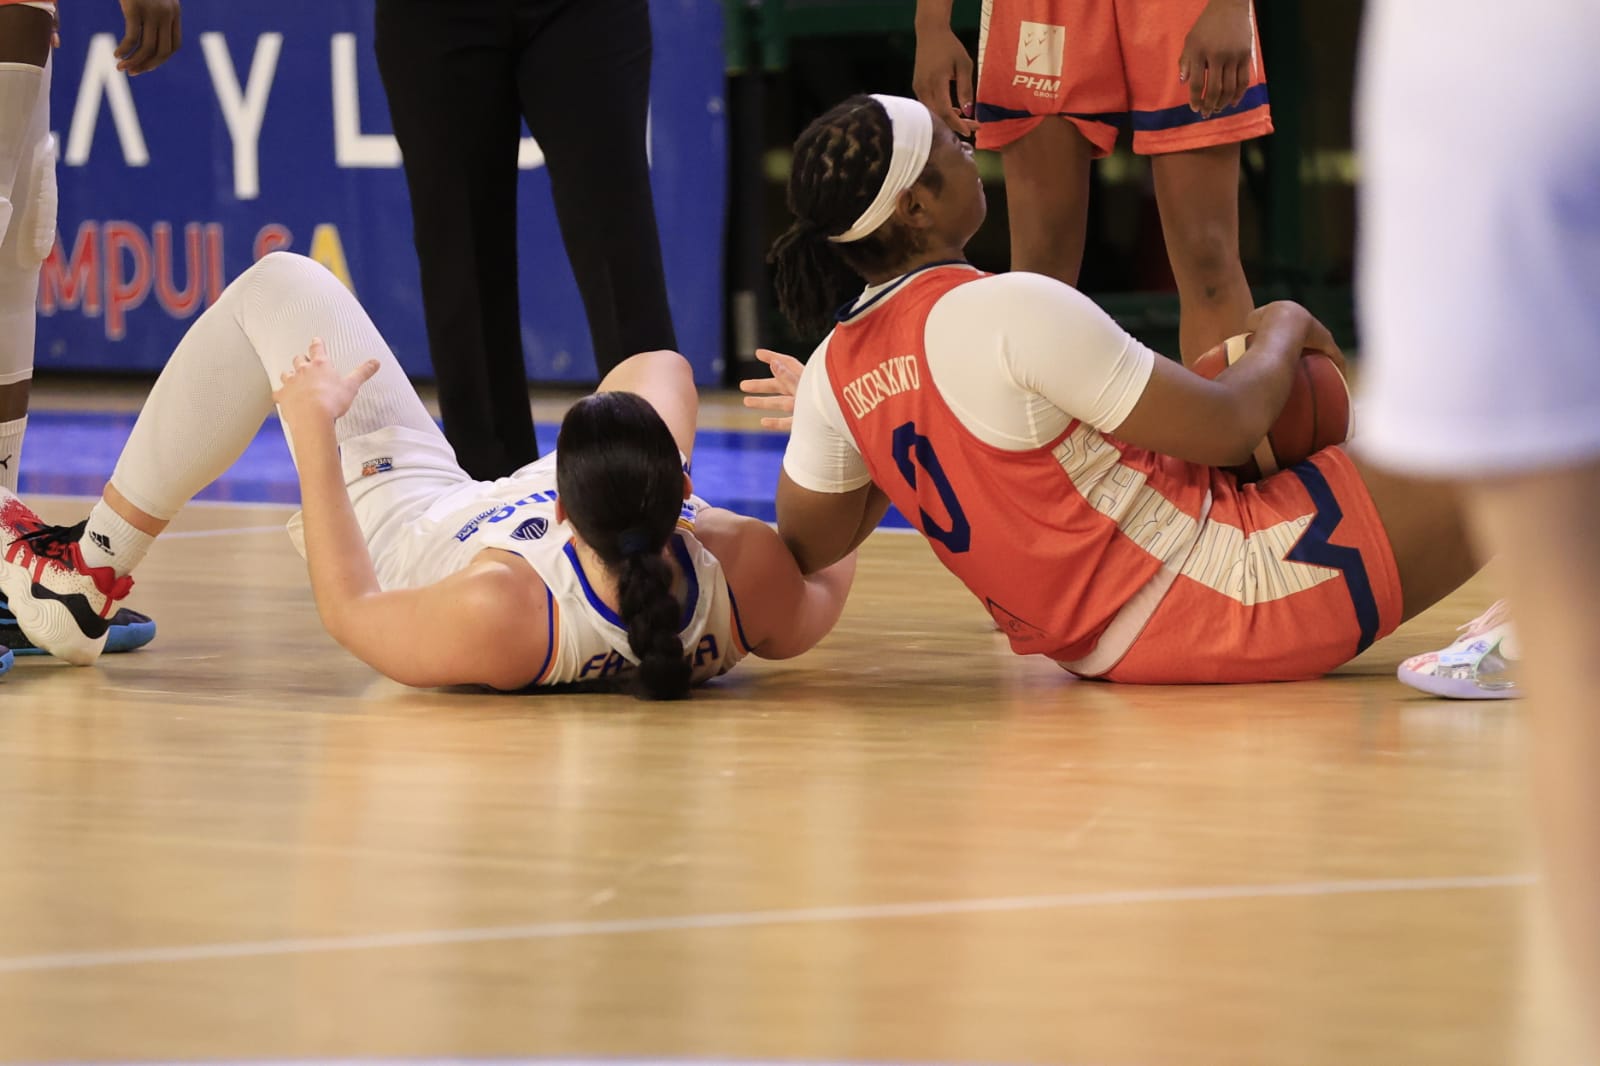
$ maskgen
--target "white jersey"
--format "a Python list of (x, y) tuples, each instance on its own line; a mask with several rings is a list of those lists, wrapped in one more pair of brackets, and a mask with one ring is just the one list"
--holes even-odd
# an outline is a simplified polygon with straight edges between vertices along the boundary
[[(386, 589), (418, 587), (434, 583), (466, 567), (481, 551), (492, 548), (517, 554), (528, 561), (547, 586), (550, 651), (534, 683), (543, 685), (613, 679), (638, 664), (619, 616), (598, 597), (576, 551), (571, 526), (556, 519), (556, 458), (554, 452), (499, 481), (479, 482), (465, 478), (444, 440), (393, 425), (341, 443), (347, 487), (371, 551), (380, 585)], [(679, 633), (697, 683), (728, 671), (749, 652), (734, 599), (718, 560), (695, 538), (694, 520), (709, 504), (696, 496), (684, 502), (671, 548), (688, 584)]]

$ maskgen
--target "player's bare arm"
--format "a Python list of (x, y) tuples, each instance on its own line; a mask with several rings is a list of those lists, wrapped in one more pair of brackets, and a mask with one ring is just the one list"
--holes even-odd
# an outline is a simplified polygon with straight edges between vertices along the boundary
[(336, 420), (348, 410), (360, 388), (378, 369), (378, 361), (369, 360), (344, 377), (334, 369), (320, 340), (314, 340), (308, 352), (296, 358), (274, 395), (293, 443), (301, 487), (306, 554), (315, 602), (322, 622), (334, 639), (362, 661), (399, 682), (419, 686), (472, 683), (515, 689), (532, 681), (543, 656), (546, 627), (532, 624), (546, 607), (542, 584), (527, 562), (503, 552), (486, 552), (469, 567), (435, 584), (418, 589), (382, 590), (344, 482), (335, 431)]
[(156, 69), (178, 50), (182, 42), (181, 12), (179, 0), (121, 0), (125, 21), (125, 35), (115, 50), (119, 69), (135, 76)]
[[(916, 47), (913, 86), (918, 99), (960, 136), (971, 137), (979, 125), (973, 118), (974, 96), (974, 61), (951, 27), (952, 0), (917, 0), (915, 20)], [(952, 85), (956, 102), (952, 105)]]
[(736, 600), (753, 653), (768, 660), (796, 657), (816, 645), (838, 620), (856, 568), (853, 551), (828, 566), (805, 575), (775, 530), (758, 520), (715, 507), (701, 512), (696, 521), (696, 536), (717, 557)]
[(797, 485), (786, 472), (780, 474), (776, 500), (779, 527), (784, 542), (803, 573), (812, 574), (844, 558), (860, 546), (883, 519), (889, 504), (887, 496), (872, 483), (850, 491), (838, 493), (817, 492)]
[(1269, 305), (1252, 318), (1254, 329), (1248, 357), (1237, 362), (1211, 381), (1169, 360), (1156, 359), (1148, 384), (1125, 420), (1111, 431), (1121, 441), (1191, 462), (1214, 466), (1230, 466), (1245, 461), (1282, 411), (1292, 385), (1293, 376), (1316, 320), (1298, 304), (1282, 302)]

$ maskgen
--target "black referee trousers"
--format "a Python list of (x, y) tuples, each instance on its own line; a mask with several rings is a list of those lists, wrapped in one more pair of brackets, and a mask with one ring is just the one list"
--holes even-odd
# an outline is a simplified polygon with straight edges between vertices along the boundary
[(652, 46), (648, 0), (376, 0), (377, 57), (409, 188), (427, 331), (446, 433), (463, 468), (477, 480), (503, 477), (537, 457), (521, 341), (516, 252), (518, 152), (522, 119), (544, 151), (562, 238), (583, 301), (600, 375), (637, 352), (677, 347), (668, 305), (648, 170), (646, 136)]

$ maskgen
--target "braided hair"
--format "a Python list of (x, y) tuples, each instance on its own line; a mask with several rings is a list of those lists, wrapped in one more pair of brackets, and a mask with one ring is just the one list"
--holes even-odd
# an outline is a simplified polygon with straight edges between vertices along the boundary
[(557, 488), (569, 522), (618, 580), (619, 610), (632, 652), (638, 658), (637, 695), (647, 699), (680, 699), (688, 695), (692, 671), (678, 634), (681, 608), (671, 591), (673, 571), (661, 555), (675, 529), (683, 500), (684, 478), (681, 457), (668, 427), (651, 405), (637, 394), (605, 391), (582, 400), (566, 413), (558, 438)]
[[(767, 260), (775, 266), (775, 287), (781, 311), (798, 333), (808, 336), (824, 334), (831, 326), (836, 309), (859, 289), (864, 274), (884, 272), (897, 266), (918, 249), (917, 238), (891, 220), (869, 236), (842, 245), (826, 239), (846, 232), (874, 199), (885, 178), (893, 154), (893, 129), (884, 106), (869, 96), (855, 95), (814, 120), (795, 142), (786, 202), (795, 220), (773, 245)], [(938, 172), (929, 167), (918, 180), (937, 192), (941, 184)]]

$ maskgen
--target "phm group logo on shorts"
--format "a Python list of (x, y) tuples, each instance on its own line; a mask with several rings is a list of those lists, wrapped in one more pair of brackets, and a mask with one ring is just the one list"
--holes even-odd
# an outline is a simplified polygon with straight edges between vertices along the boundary
[(1064, 58), (1065, 26), (1021, 21), (1016, 66), (1017, 72), (1048, 78), (1059, 78), (1062, 74)]
[(362, 464), (361, 477), (369, 477), (391, 471), (393, 467), (392, 457), (382, 457), (368, 460)]

